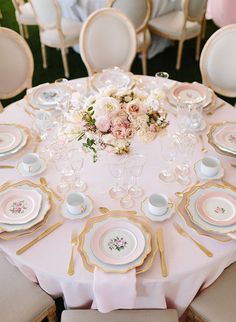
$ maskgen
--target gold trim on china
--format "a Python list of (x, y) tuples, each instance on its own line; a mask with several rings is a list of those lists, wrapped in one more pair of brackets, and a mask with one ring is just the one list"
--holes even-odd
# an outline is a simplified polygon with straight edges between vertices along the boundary
[(19, 125), (21, 124), (11, 123), (0, 123), (0, 125), (7, 125), (14, 126), (21, 129), (26, 133), (27, 137), (25, 144), (17, 151), (15, 153), (7, 155), (1, 158), (0, 156), (0, 161), (11, 159), (14, 159), (16, 156), (17, 158), (21, 156), (25, 153), (25, 148), (30, 147), (32, 143), (32, 137), (29, 129), (25, 126)]
[(206, 236), (222, 242), (227, 242), (231, 240), (231, 238), (224, 234), (221, 234), (217, 232), (206, 230), (205, 230), (201, 227), (200, 227), (191, 220), (191, 217), (189, 213), (186, 209), (186, 204), (188, 201), (188, 196), (196, 191), (201, 188), (207, 188), (211, 186), (217, 186), (231, 189), (236, 192), (236, 187), (226, 182), (218, 183), (210, 181), (203, 183), (198, 183), (189, 188), (188, 190), (183, 193), (183, 197), (177, 206), (177, 210), (179, 214), (183, 217), (187, 225), (191, 228), (195, 230), (198, 234)]
[[(147, 271), (152, 265), (158, 248), (157, 246), (157, 242), (155, 237), (155, 233), (152, 229), (148, 221), (143, 216), (139, 215), (129, 215), (131, 214), (123, 215), (119, 215), (119, 214), (112, 216), (109, 214), (104, 214), (88, 219), (78, 239), (79, 240), (78, 249), (82, 259), (84, 266), (89, 272), (93, 272), (95, 265), (89, 261), (89, 259), (83, 250), (83, 247), (86, 233), (89, 232), (96, 223), (107, 219), (112, 217), (115, 218), (127, 218), (137, 224), (141, 225), (142, 229), (148, 234), (149, 238), (149, 243), (150, 243), (148, 251), (146, 255), (143, 259), (142, 263), (140, 262), (139, 264), (122, 271), (125, 272), (136, 267), (136, 273), (139, 274)], [(118, 272), (115, 269), (114, 272)]]
[(208, 141), (211, 146), (213, 146), (216, 151), (217, 152), (221, 154), (226, 155), (232, 157), (236, 157), (236, 151), (235, 153), (231, 151), (226, 148), (224, 148), (220, 146), (215, 143), (213, 136), (214, 133), (218, 127), (223, 125), (226, 124), (235, 124), (236, 126), (236, 122), (223, 121), (225, 122), (216, 123), (212, 124), (209, 131), (207, 135), (208, 137)]
[(52, 198), (52, 196), (51, 192), (47, 191), (42, 185), (38, 184), (35, 183), (28, 180), (24, 180), (14, 183), (8, 182), (0, 186), (0, 192), (7, 190), (8, 188), (17, 187), (24, 185), (29, 185), (30, 187), (39, 188), (42, 192), (46, 194), (48, 199), (49, 204), (49, 208), (44, 217), (40, 222), (36, 224), (25, 230), (19, 231), (21, 230), (9, 232), (5, 231), (4, 231), (0, 233), (0, 239), (7, 240), (12, 240), (16, 239), (20, 237), (27, 236), (33, 233), (38, 230), (45, 224), (46, 224), (52, 211), (55, 210), (56, 206)]

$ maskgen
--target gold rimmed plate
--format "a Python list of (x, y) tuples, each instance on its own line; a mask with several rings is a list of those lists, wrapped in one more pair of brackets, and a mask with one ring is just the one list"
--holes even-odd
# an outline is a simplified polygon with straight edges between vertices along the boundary
[[(102, 215), (91, 218), (87, 221), (83, 230), (79, 237), (79, 243), (78, 250), (80, 253), (85, 267), (88, 271), (93, 272), (95, 265), (101, 268), (105, 271), (114, 272), (118, 272), (122, 273), (134, 268), (136, 268), (137, 274), (147, 271), (151, 266), (153, 262), (157, 249), (157, 245), (155, 236), (150, 226), (145, 218), (140, 216), (130, 215), (118, 215), (112, 216), (108, 214), (106, 215)], [(93, 229), (101, 225), (110, 220), (124, 220), (137, 226), (143, 232), (145, 239), (145, 248), (143, 253), (135, 260), (127, 264), (123, 265), (112, 265), (106, 264), (101, 261), (94, 262), (94, 256), (90, 254), (87, 253), (84, 248), (85, 243), (89, 243), (86, 239), (86, 235), (90, 233), (92, 237)]]

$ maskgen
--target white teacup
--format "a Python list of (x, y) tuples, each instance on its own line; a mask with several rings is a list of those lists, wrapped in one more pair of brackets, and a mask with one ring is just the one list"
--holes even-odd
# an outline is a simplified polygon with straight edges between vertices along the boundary
[(216, 175), (219, 172), (220, 168), (220, 161), (218, 158), (209, 156), (210, 157), (204, 157), (201, 161), (200, 166), (200, 170), (202, 174), (208, 177), (212, 177)]
[(86, 208), (85, 198), (83, 194), (78, 192), (73, 192), (69, 194), (68, 195), (65, 202), (65, 203), (68, 210), (71, 214), (78, 215), (84, 212)]
[(167, 196), (163, 194), (152, 194), (148, 199), (148, 208), (151, 214), (158, 216), (160, 216), (166, 213), (168, 209), (169, 205), (169, 201)]
[(25, 155), (24, 155), (22, 159), (22, 166), (25, 172), (33, 173), (40, 169), (41, 165), (40, 159), (38, 155), (35, 153), (29, 153)]

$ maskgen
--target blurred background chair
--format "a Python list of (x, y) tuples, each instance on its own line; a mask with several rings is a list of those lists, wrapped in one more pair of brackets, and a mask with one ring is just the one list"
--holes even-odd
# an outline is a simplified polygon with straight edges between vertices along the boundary
[(203, 26), (205, 14), (206, 10), (207, 0), (183, 0), (181, 6), (183, 10), (177, 10), (163, 15), (150, 20), (149, 23), (149, 28), (151, 32), (159, 36), (172, 40), (179, 40), (176, 67), (177, 70), (180, 69), (182, 56), (183, 47), (184, 41), (193, 38), (197, 38), (196, 43), (196, 60), (200, 59), (199, 58), (200, 52), (200, 46), (202, 35)]
[(57, 1), (58, 0), (30, 0), (40, 29), (40, 37), (42, 54), (43, 64), (43, 68), (47, 68), (47, 63), (46, 46), (54, 48), (59, 48), (61, 51), (65, 77), (69, 77), (69, 71), (67, 57), (67, 48), (79, 43), (80, 32), (81, 28), (81, 22), (68, 19), (62, 18), (61, 13), (61, 9)]
[[(34, 67), (33, 57), (30, 49), (27, 43), (22, 36), (21, 36), (16, 32), (10, 29), (6, 28), (0, 27), (0, 90), (0, 100), (10, 98), (15, 96), (22, 92), (24, 89), (32, 87), (32, 79)], [(2, 107), (1, 102), (0, 103), (0, 107)]]
[(224, 270), (224, 271), (218, 278), (215, 282), (205, 289), (195, 298), (191, 304), (188, 309), (188, 317), (187, 321), (192, 322), (232, 322), (236, 320), (236, 307), (235, 303), (236, 295), (236, 262), (230, 266)]
[(29, 2), (25, 2), (24, 0), (12, 0), (13, 6), (14, 4), (15, 12), (16, 20), (17, 20), (19, 27), (19, 29), (21, 36), (28, 39), (29, 36), (27, 26), (30, 25), (37, 25), (36, 19), (31, 5)]
[(132, 23), (122, 12), (113, 8), (105, 8), (96, 11), (89, 16), (82, 27), (80, 38), (80, 44), (81, 56), (86, 67), (89, 75), (91, 75), (104, 69), (117, 66), (125, 71), (129, 71), (136, 54), (136, 32)]
[(137, 36), (137, 53), (141, 53), (142, 65), (142, 70), (144, 75), (148, 74), (147, 73), (147, 52), (151, 42), (151, 38), (150, 33), (148, 27), (148, 22), (150, 18), (151, 14), (151, 1), (149, 0), (108, 0), (108, 6), (114, 8), (118, 9), (125, 13), (129, 18), (132, 22), (135, 27)]
[(113, 311), (109, 313), (104, 314), (99, 312), (95, 310), (66, 310), (62, 312), (61, 322), (73, 322), (77, 321), (82, 322), (114, 322), (112, 321), (119, 322), (142, 322), (146, 321), (151, 322), (178, 322), (178, 318), (177, 311), (173, 309), (163, 310), (146, 309), (142, 310), (119, 310)]
[(8, 262), (4, 255), (0, 252), (0, 283), (1, 287), (0, 298), (1, 322), (26, 322), (30, 321), (39, 322), (47, 317), (49, 322), (57, 322), (56, 311), (56, 307), (53, 299), (36, 284), (30, 281), (14, 266)]
[(200, 68), (202, 79), (203, 84), (209, 87), (215, 92), (221, 95), (228, 97), (236, 97), (236, 24), (232, 24), (224, 27), (218, 30), (207, 40), (201, 53), (200, 60)]

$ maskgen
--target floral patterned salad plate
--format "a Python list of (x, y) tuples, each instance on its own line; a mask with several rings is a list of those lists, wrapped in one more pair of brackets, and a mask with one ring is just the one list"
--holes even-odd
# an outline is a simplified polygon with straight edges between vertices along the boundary
[(186, 202), (185, 209), (189, 216), (191, 221), (196, 225), (208, 232), (220, 234), (225, 234), (232, 233), (236, 232), (236, 222), (235, 218), (236, 200), (236, 191), (229, 186), (223, 184), (213, 183), (209, 182), (209, 185), (198, 186), (190, 192), (186, 194)]
[(213, 94), (212, 90), (201, 84), (195, 82), (193, 83), (178, 83), (173, 86), (169, 89), (168, 95), (168, 99), (171, 104), (176, 106), (178, 102), (178, 100), (182, 100), (186, 102), (194, 102), (198, 103), (203, 102), (203, 108), (206, 108), (211, 102), (213, 98)]
[(81, 241), (79, 244), (79, 250), (86, 261), (90, 265), (98, 267), (104, 271), (118, 273), (123, 273), (136, 267), (142, 265), (145, 259), (151, 251), (151, 235), (140, 222), (136, 222), (127, 217), (115, 216), (117, 217), (97, 216), (98, 220), (90, 225), (90, 221), (87, 222), (81, 234)]
[(15, 190), (10, 190), (4, 194), (1, 195), (0, 200), (0, 223), (11, 224), (23, 224), (29, 222), (37, 216), (41, 206), (42, 197), (38, 191), (33, 190), (17, 189), (13, 189)]
[(222, 192), (209, 192), (197, 199), (196, 208), (200, 217), (204, 220), (214, 225), (227, 226), (236, 223), (236, 199), (226, 193)]
[(143, 234), (139, 227), (130, 222), (119, 220), (121, 221), (112, 221), (108, 222), (102, 226), (97, 229), (91, 240), (91, 249), (95, 256), (103, 262), (115, 265), (127, 264), (133, 261), (142, 254), (145, 246), (145, 239)]

